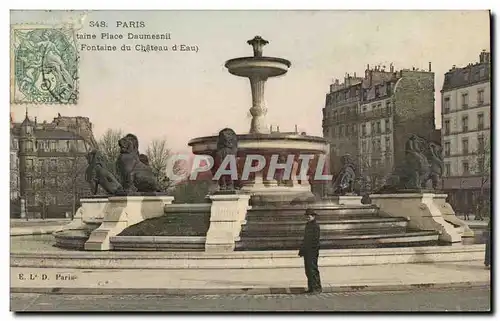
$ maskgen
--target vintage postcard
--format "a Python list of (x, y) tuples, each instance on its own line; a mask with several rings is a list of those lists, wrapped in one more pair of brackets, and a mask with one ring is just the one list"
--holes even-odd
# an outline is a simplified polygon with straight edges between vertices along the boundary
[(30, 311), (278, 311), (341, 312), (378, 311), (492, 311), (490, 275), (491, 185), (491, 14), (488, 10), (412, 11), (271, 10), (267, 11), (81, 10), (10, 10), (10, 310), (15, 312)]

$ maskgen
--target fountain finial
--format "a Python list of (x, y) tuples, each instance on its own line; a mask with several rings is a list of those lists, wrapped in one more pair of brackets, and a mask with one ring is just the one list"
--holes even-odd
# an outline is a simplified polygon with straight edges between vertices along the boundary
[(263, 46), (267, 45), (269, 42), (261, 37), (260, 36), (256, 36), (252, 39), (247, 41), (247, 43), (253, 47), (254, 57), (262, 57), (263, 53)]

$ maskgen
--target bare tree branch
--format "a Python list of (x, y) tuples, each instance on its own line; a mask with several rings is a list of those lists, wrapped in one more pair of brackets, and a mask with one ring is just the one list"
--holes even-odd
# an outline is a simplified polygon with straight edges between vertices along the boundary
[(115, 163), (120, 153), (120, 149), (118, 143), (119, 139), (123, 137), (123, 132), (119, 128), (118, 130), (114, 129), (108, 129), (101, 137), (97, 142), (98, 148), (104, 157), (106, 162), (106, 167), (111, 173), (116, 174), (116, 168)]
[(171, 188), (176, 183), (170, 179), (167, 174), (168, 174), (167, 169), (169, 165), (173, 167), (173, 173), (176, 175), (181, 175), (186, 170), (182, 167), (181, 162), (177, 162), (174, 164), (168, 164), (171, 160), (171, 156), (174, 155), (168, 147), (167, 142), (165, 138), (158, 139), (154, 139), (148, 147), (145, 153), (148, 158), (149, 164), (154, 174), (157, 178), (161, 190), (165, 191)]

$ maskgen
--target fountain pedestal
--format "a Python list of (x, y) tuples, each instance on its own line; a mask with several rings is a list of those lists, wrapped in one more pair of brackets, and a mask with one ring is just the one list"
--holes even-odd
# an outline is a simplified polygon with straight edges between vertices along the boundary
[(92, 231), (89, 238), (85, 243), (85, 250), (95, 250), (100, 251), (113, 249), (110, 243), (110, 237), (115, 236), (129, 226), (136, 224), (144, 220), (164, 215), (164, 208), (166, 204), (171, 204), (174, 198), (171, 196), (115, 196), (109, 198), (103, 213), (102, 222), (98, 228)]
[(250, 195), (237, 194), (217, 194), (209, 196), (212, 202), (210, 220), (210, 226), (206, 236), (205, 249), (208, 252), (233, 252), (235, 247), (235, 242), (239, 240), (239, 236), (242, 226), (245, 222), (246, 213), (249, 208), (249, 203)]

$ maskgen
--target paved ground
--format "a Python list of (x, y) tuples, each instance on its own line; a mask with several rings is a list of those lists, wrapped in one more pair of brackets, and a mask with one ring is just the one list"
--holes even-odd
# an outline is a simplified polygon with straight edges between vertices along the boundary
[(10, 219), (10, 226), (11, 228), (16, 227), (34, 227), (38, 226), (57, 225), (63, 225), (68, 224), (72, 220), (68, 219), (60, 218), (62, 219), (44, 219), (46, 220), (38, 219), (31, 219), (27, 220), (23, 219)]
[(454, 311), (490, 311), (490, 287), (473, 287), (467, 288), (440, 290), (418, 290), (402, 292), (370, 292), (326, 293), (315, 295), (298, 294), (294, 295), (236, 295), (172, 296), (138, 295), (107, 296), (18, 294), (11, 294), (11, 311), (21, 312), (26, 311), (148, 311), (304, 311)]

